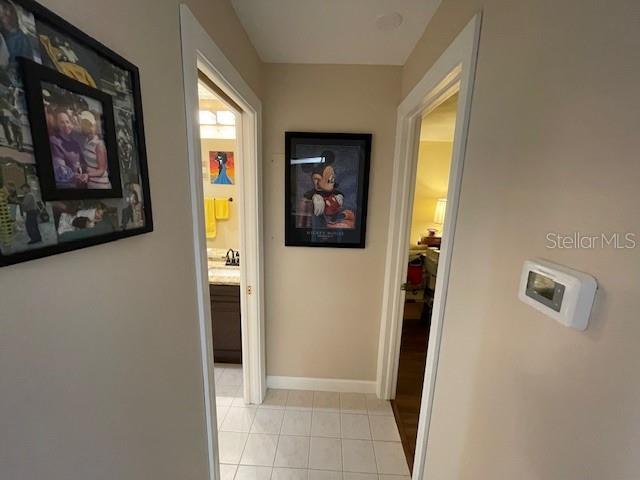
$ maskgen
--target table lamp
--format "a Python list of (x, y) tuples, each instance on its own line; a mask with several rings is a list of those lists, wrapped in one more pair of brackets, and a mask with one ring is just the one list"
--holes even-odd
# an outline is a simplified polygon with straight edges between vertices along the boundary
[(441, 198), (437, 200), (435, 210), (433, 223), (440, 225), (440, 230), (442, 233), (442, 229), (445, 219), (447, 200), (446, 198)]

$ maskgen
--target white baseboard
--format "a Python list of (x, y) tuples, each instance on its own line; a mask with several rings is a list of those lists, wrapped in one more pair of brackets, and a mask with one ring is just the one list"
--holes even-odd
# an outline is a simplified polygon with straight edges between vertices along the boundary
[(280, 389), (303, 390), (339, 392), (360, 393), (376, 393), (376, 382), (372, 381), (320, 378), (281, 376), (267, 376), (267, 385), (269, 388)]

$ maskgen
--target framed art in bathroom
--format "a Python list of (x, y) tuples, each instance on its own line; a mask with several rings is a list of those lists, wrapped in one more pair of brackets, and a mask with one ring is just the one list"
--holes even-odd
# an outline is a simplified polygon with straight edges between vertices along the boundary
[(150, 232), (153, 228), (139, 73), (136, 66), (33, 0), (0, 0), (0, 266), (6, 266)]
[(338, 248), (365, 248), (370, 161), (372, 134), (338, 133), (285, 132), (285, 246), (331, 247)]

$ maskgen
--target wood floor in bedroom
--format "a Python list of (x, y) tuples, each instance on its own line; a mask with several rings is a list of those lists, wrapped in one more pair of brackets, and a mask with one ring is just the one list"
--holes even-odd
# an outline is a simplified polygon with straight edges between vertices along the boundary
[(412, 470), (415, 453), (418, 423), (429, 333), (430, 319), (430, 311), (426, 321), (420, 319), (421, 303), (406, 303), (403, 324), (396, 397), (391, 403), (408, 464)]

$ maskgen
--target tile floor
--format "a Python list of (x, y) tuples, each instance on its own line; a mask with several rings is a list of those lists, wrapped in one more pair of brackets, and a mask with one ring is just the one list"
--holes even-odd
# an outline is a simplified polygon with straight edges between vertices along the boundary
[(216, 397), (219, 435), (219, 448), (222, 480), (409, 480), (409, 471), (389, 402), (378, 400), (375, 395), (351, 393), (269, 390), (261, 406), (244, 405), (242, 397), (242, 371), (239, 365), (215, 364)]

